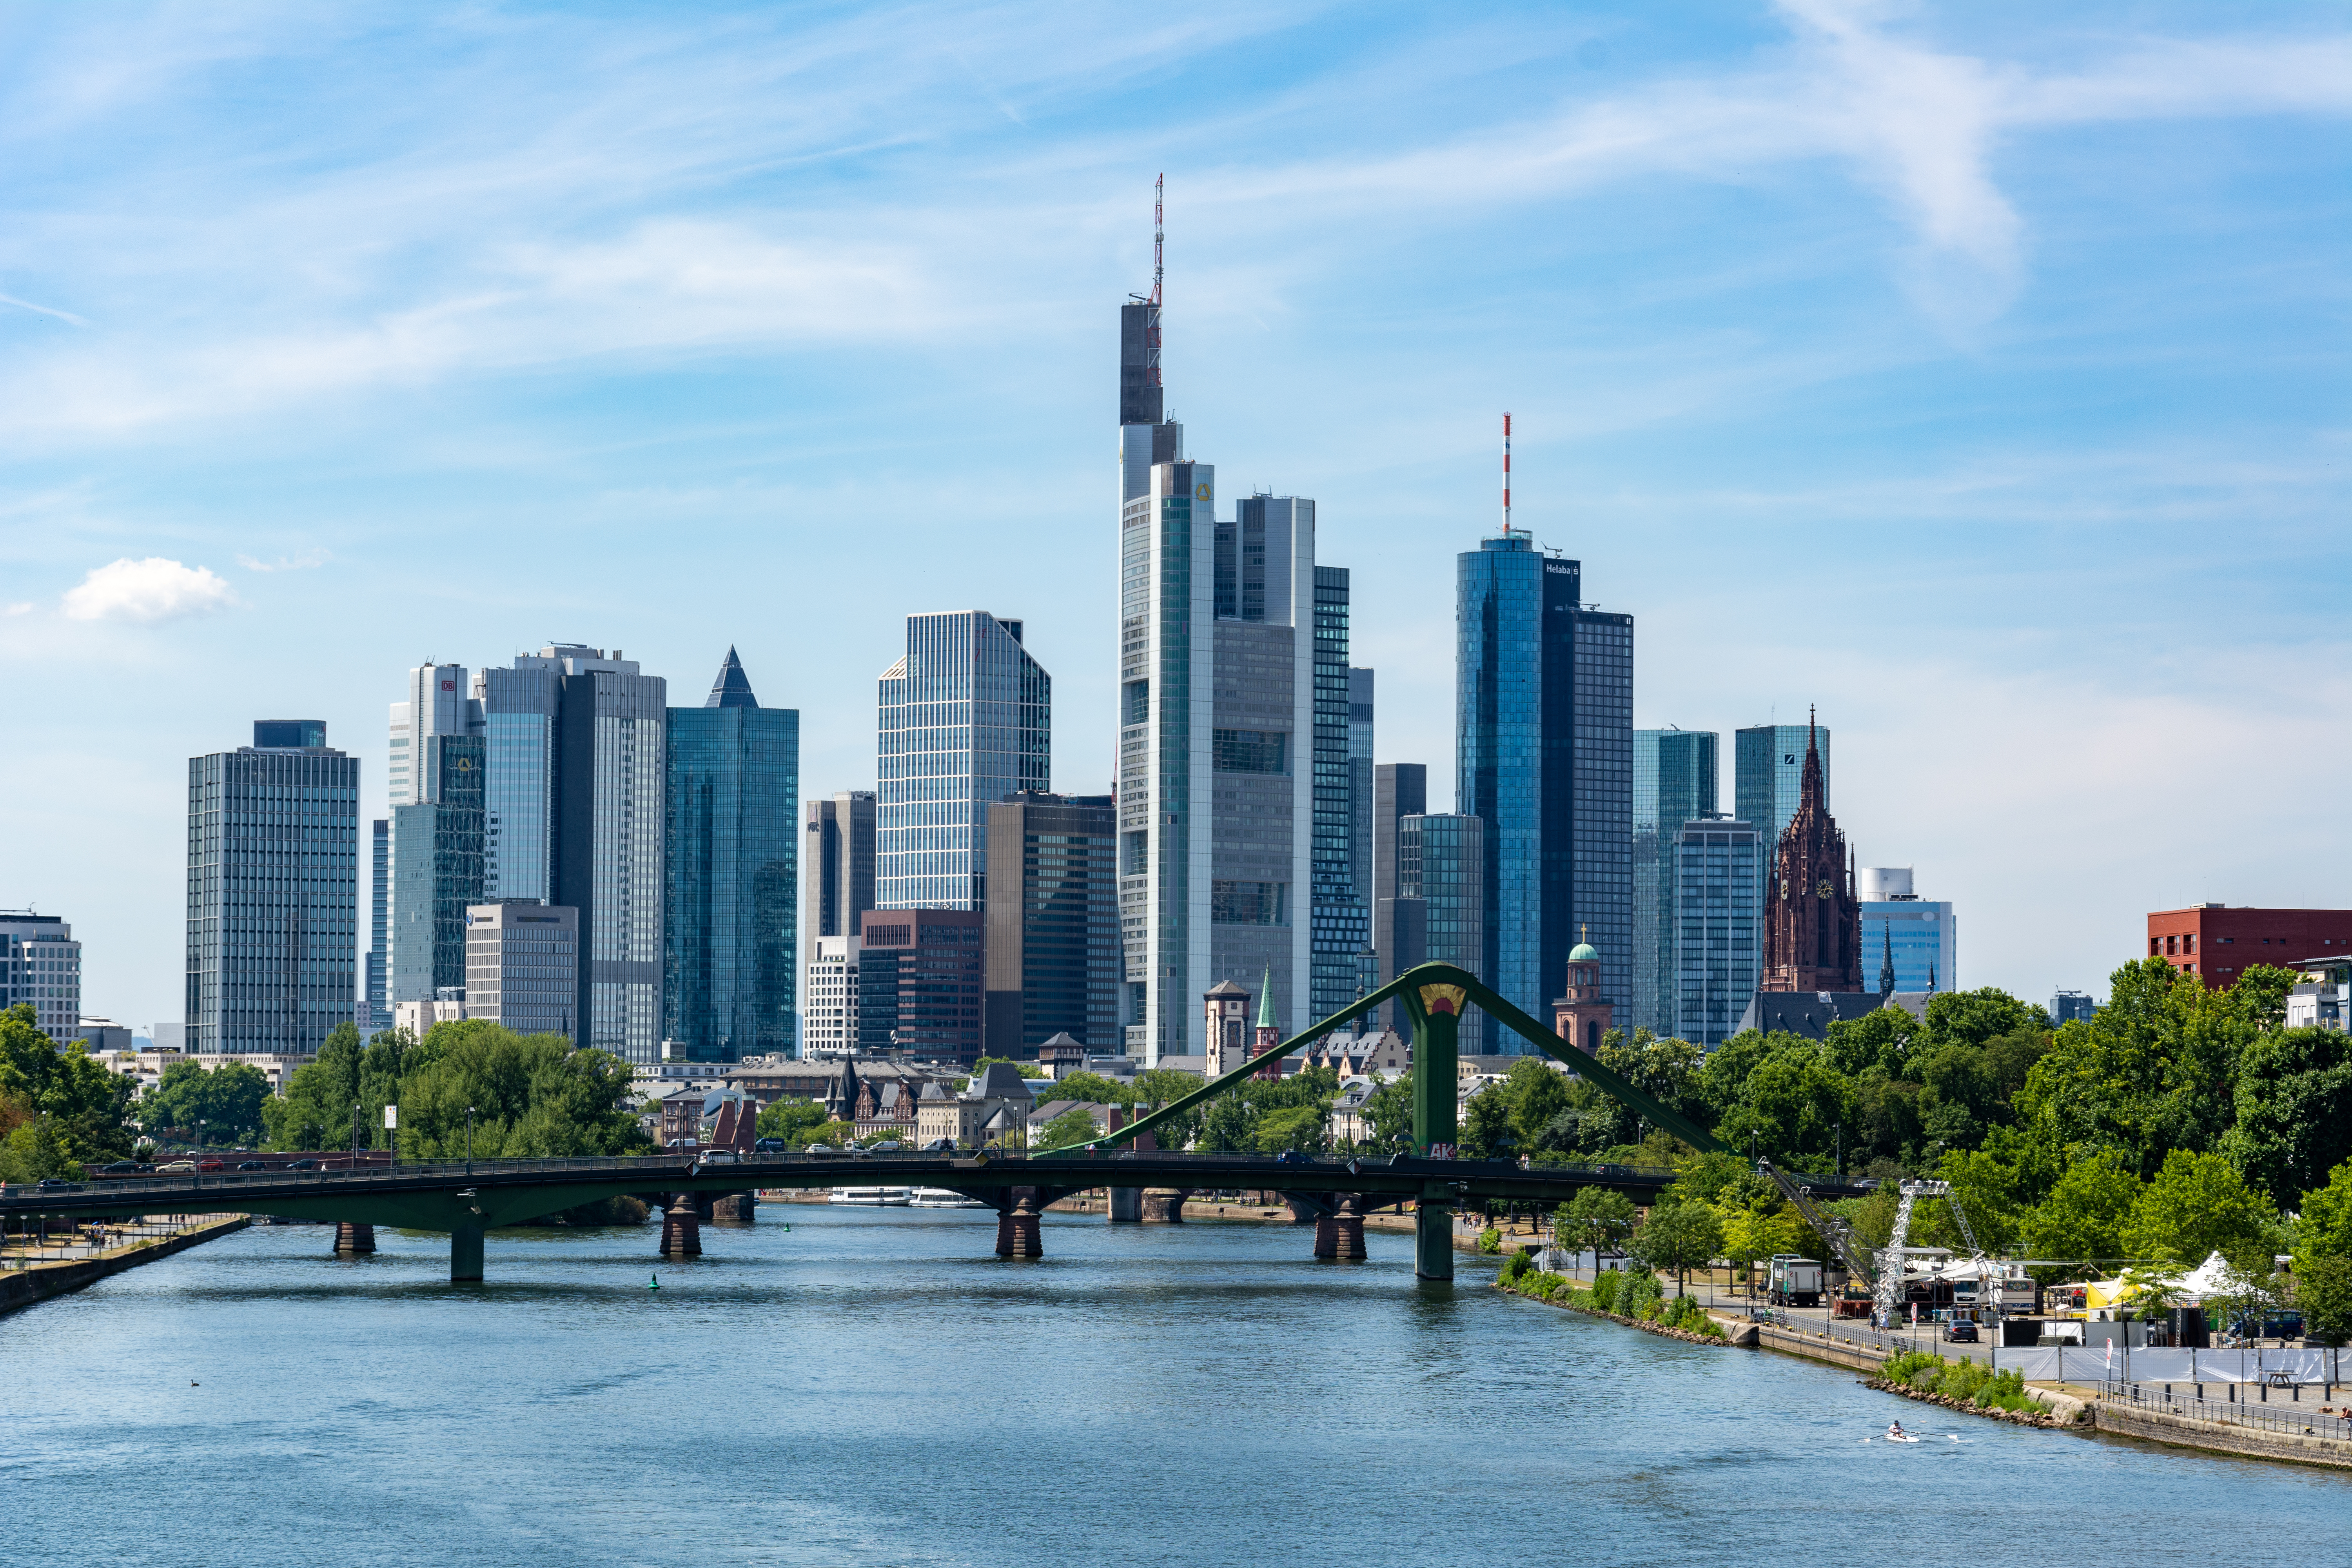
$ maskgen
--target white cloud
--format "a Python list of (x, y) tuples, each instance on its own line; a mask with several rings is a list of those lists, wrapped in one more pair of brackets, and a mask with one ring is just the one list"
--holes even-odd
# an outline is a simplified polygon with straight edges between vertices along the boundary
[(6, 605), (5, 614), (12, 617), (29, 614), (36, 608), (35, 605), (29, 602), (22, 602)]
[(247, 571), (263, 574), (315, 568), (323, 564), (331, 558), (331, 553), (322, 548), (315, 548), (294, 556), (281, 556), (273, 562), (266, 562), (249, 555), (240, 554), (236, 558), (240, 566)]
[(227, 583), (206, 568), (188, 566), (167, 558), (151, 557), (137, 561), (124, 558), (92, 570), (82, 583), (65, 594), (62, 607), (68, 618), (79, 620), (118, 620), (143, 624), (152, 624), (229, 607), (236, 601)]

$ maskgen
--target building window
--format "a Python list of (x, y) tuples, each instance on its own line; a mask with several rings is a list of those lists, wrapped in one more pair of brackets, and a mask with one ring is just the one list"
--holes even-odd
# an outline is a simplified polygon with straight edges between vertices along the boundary
[(1256, 773), (1279, 775), (1286, 773), (1285, 754), (1287, 737), (1286, 732), (1218, 729), (1213, 731), (1213, 766), (1216, 772)]
[(2182, 940), (2182, 950), (2184, 953), (2194, 953), (2196, 950), (2195, 944), (2196, 939), (2194, 932), (2184, 936)]

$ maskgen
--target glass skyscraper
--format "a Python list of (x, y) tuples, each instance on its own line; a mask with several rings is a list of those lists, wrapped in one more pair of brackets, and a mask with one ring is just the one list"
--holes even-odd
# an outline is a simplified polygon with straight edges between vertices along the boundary
[[(1801, 805), (1809, 726), (1794, 724), (1777, 724), (1743, 728), (1735, 732), (1734, 815), (1754, 826), (1762, 837), (1763, 854), (1759, 871), (1759, 887), (1769, 876), (1780, 838)], [(1831, 731), (1826, 726), (1816, 726), (1811, 729), (1819, 754), (1824, 806), (1830, 798)]]
[(603, 656), (600, 650), (562, 646), (542, 655), (560, 658), (564, 671), (555, 731), (551, 896), (546, 901), (579, 910), (581, 1003), (574, 1010), (585, 1046), (610, 1051), (636, 1065), (657, 1061), (664, 986), (665, 816), (667, 682), (641, 673), (637, 662)]
[(1683, 823), (1717, 815), (1718, 736), (1714, 732), (1666, 729), (1633, 731), (1633, 935), (1632, 991), (1619, 1016), (1625, 1028), (1647, 1028), (1659, 1037), (1673, 1036), (1678, 1025), (1680, 992), (1675, 951), (1679, 910), (1675, 895), (1676, 837)]
[(992, 888), (986, 912), (984, 1047), (988, 1055), (1024, 1059), (1055, 1034), (1066, 1033), (1096, 1052), (1112, 1055), (1121, 1047), (1118, 1011), (1120, 956), (1117, 899), (1115, 812), (1112, 797), (1024, 795), (991, 805), (988, 816)]
[(1685, 821), (1674, 832), (1672, 843), (1675, 940), (1672, 957), (1677, 1007), (1669, 1026), (1656, 1031), (1710, 1048), (1734, 1033), (1756, 990), (1760, 968), (1761, 881), (1756, 867), (1763, 857), (1759, 836), (1753, 825), (1735, 818)]
[(760, 708), (731, 647), (704, 707), (667, 711), (664, 1039), (687, 1060), (726, 1062), (751, 1054), (791, 1054), (796, 1043), (798, 796), (798, 710)]
[(358, 760), (324, 746), (324, 724), (317, 726), (318, 745), (288, 748), (256, 746), (190, 759), (184, 1047), (191, 1052), (314, 1052), (331, 1028), (352, 1017), (357, 946)]
[[(1632, 772), (1633, 618), (1581, 605), (1580, 563), (1538, 552), (1528, 534), (1507, 531), (1457, 557), (1457, 810), (1485, 821), (1485, 957), (1475, 971), (1507, 1000), (1539, 1018), (1566, 982), (1567, 953), (1579, 940), (1589, 940), (1601, 954), (1601, 995), (1612, 1002), (1629, 995), (1633, 973)], [(1520, 1048), (1486, 1020), (1477, 1049), (1508, 1054)]]
[[(1360, 956), (1370, 944), (1370, 911), (1364, 887), (1356, 880), (1355, 837), (1357, 828), (1354, 698), (1357, 672), (1349, 668), (1349, 573), (1346, 567), (1315, 567), (1314, 652), (1314, 747), (1312, 765), (1312, 887), (1309, 998), (1306, 1014), (1288, 1022), (1298, 1027), (1340, 1011), (1359, 994)], [(1369, 811), (1362, 821), (1369, 837)]]
[(466, 909), (483, 900), (483, 742), (479, 736), (458, 734), (425, 735), (413, 762), (415, 802), (391, 808), (391, 1002), (432, 1001), (441, 988), (466, 985)]
[[(1859, 878), (1861, 932), (1859, 948), (1865, 990), (1919, 994), (1956, 990), (1957, 942), (1956, 913), (1951, 901), (1921, 900), (1915, 892), (1912, 868), (1862, 868)], [(1891, 966), (1892, 985), (1885, 984)]]
[(474, 679), (486, 749), (485, 825), (485, 880), (488, 899), (549, 899), (551, 891), (555, 767), (555, 730), (562, 701), (564, 664), (558, 649), (516, 658), (513, 667), (478, 670)]
[(387, 818), (371, 820), (371, 917), (370, 945), (365, 957), (364, 993), (355, 1011), (355, 1024), (365, 1036), (391, 1027), (390, 967), (391, 821)]
[[(1419, 814), (1402, 816), (1397, 823), (1397, 900), (1416, 906), (1424, 947), (1415, 963), (1446, 963), (1476, 973), (1482, 956), (1493, 949), (1486, 926), (1487, 911), (1485, 895), (1488, 862), (1485, 850), (1486, 825), (1481, 818), (1459, 814)], [(1483, 1031), (1484, 1025), (1465, 1026)]]
[(905, 653), (879, 679), (875, 882), (877, 908), (982, 910), (986, 898), (986, 835), (988, 805), (1019, 791), (1046, 792), (1050, 785), (1050, 678), (1021, 645), (1022, 623), (975, 611), (909, 616)]

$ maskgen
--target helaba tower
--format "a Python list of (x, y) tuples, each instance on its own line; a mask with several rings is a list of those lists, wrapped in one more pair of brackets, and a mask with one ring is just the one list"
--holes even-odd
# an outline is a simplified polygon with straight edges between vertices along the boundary
[[(1184, 456), (1181, 426), (1166, 415), (1160, 369), (1162, 288), (1156, 256), (1153, 292), (1121, 306), (1119, 382), (1120, 649), (1118, 805), (1122, 1027), (1127, 1052), (1152, 1065), (1167, 1055), (1194, 1054), (1202, 995), (1221, 980), (1266, 988), (1285, 1032), (1310, 1021), (1318, 889), (1315, 804), (1318, 586), (1314, 500), (1259, 494), (1241, 500), (1230, 520), (1218, 520), (1214, 468)], [(1332, 726), (1343, 768), (1347, 725)]]

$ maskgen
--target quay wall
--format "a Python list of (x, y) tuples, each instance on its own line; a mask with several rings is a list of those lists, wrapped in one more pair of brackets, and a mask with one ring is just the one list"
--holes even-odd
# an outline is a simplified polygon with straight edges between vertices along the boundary
[(0, 1314), (11, 1312), (62, 1294), (79, 1290), (98, 1280), (169, 1256), (253, 1224), (251, 1216), (235, 1215), (184, 1230), (168, 1237), (155, 1238), (78, 1262), (43, 1265), (0, 1274)]

